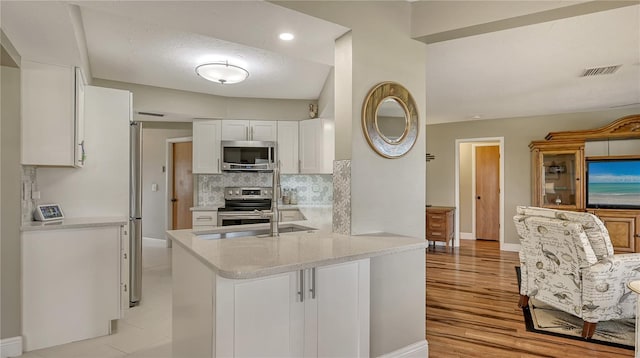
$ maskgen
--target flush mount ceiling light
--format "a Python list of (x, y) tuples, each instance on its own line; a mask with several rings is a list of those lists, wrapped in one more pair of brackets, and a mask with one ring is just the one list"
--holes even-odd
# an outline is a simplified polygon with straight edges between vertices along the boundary
[(279, 34), (279, 38), (284, 41), (289, 41), (293, 40), (295, 36), (291, 33), (285, 33), (287, 32)]
[(232, 84), (242, 82), (249, 76), (249, 72), (245, 69), (239, 66), (229, 64), (227, 60), (220, 62), (216, 62), (203, 64), (196, 67), (196, 73), (200, 76), (210, 81), (222, 84)]

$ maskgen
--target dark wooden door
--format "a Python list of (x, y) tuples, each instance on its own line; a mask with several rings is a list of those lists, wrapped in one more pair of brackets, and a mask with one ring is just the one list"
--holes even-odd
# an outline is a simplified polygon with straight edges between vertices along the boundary
[(499, 146), (476, 146), (475, 168), (476, 172), (476, 239), (482, 239), (499, 241), (499, 234), (500, 192), (499, 181), (500, 169), (499, 165), (500, 161), (500, 155)]
[(173, 151), (173, 165), (172, 212), (173, 216), (172, 221), (172, 229), (188, 229), (192, 228), (192, 213), (190, 209), (193, 205), (193, 188), (192, 165), (192, 142), (178, 142), (173, 144), (172, 153)]

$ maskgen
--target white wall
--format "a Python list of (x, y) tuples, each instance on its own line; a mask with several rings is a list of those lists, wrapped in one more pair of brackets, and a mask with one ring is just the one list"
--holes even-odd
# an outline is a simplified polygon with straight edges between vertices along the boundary
[[(361, 11), (361, 19), (368, 19), (357, 30), (353, 29), (353, 96), (354, 104), (352, 108), (352, 230), (354, 234), (369, 232), (382, 231), (417, 237), (425, 237), (424, 212), (425, 202), (422, 188), (424, 181), (425, 153), (424, 148), (425, 134), (420, 131), (416, 144), (408, 154), (398, 159), (389, 159), (381, 157), (370, 148), (363, 134), (361, 126), (361, 105), (370, 89), (379, 82), (392, 80), (405, 86), (410, 91), (417, 103), (419, 118), (419, 128), (424, 128), (426, 110), (425, 45), (409, 38), (408, 19), (409, 13), (394, 9), (389, 3), (384, 3), (376, 7), (369, 5), (366, 10)], [(382, 26), (376, 19), (384, 15), (386, 26)], [(398, 63), (398, 53), (402, 53), (402, 64)], [(390, 16), (393, 12), (397, 16)]]
[[(142, 208), (143, 224), (143, 236), (160, 239), (165, 239), (165, 207), (167, 203), (166, 196), (166, 178), (168, 173), (162, 169), (166, 164), (166, 147), (168, 138), (190, 137), (192, 134), (191, 123), (178, 123), (144, 122), (142, 131), (143, 135), (142, 180), (142, 186), (143, 204)], [(157, 191), (152, 191), (152, 184), (157, 184)]]
[(0, 215), (0, 271), (1, 275), (0, 298), (1, 333), (0, 339), (21, 336), (21, 293), (20, 276), (21, 268), (20, 251), (21, 199), (21, 182), (22, 170), (20, 164), (20, 72), (18, 68), (2, 66), (0, 70), (0, 80), (1, 84), (0, 93), (0, 147), (1, 162), (0, 183), (1, 210)]
[(316, 104), (318, 101), (302, 100), (274, 99), (244, 98), (225, 97), (193, 92), (99, 79), (94, 79), (94, 84), (106, 87), (129, 90), (133, 93), (134, 102), (133, 107), (135, 112), (141, 111), (156, 112), (168, 114), (166, 118), (135, 116), (135, 120), (174, 121), (190, 121), (194, 118), (239, 119), (290, 120), (297, 120), (308, 119), (308, 108), (310, 103)]
[[(456, 212), (456, 215), (459, 215), (460, 227), (460, 233), (471, 233), (473, 229), (472, 226), (472, 198), (473, 192), (472, 183), (473, 185), (472, 168), (472, 143), (461, 143), (459, 151), (460, 158), (459, 167), (459, 194), (460, 206)], [(429, 162), (426, 166), (428, 171)]]
[(41, 167), (37, 169), (38, 184), (41, 195), (40, 203), (60, 203), (66, 217), (94, 217), (109, 216), (128, 217), (129, 213), (129, 129), (130, 111), (124, 103), (128, 103), (130, 94), (126, 91), (91, 86), (87, 86), (85, 96), (85, 138), (87, 158), (85, 166), (81, 169), (67, 168), (51, 168)]

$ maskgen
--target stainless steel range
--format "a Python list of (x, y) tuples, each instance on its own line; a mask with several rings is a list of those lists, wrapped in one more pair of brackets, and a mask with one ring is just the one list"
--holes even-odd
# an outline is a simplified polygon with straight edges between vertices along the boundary
[(256, 210), (261, 211), (267, 211), (271, 209), (272, 197), (272, 187), (228, 187), (224, 189), (225, 206), (218, 208), (218, 226), (241, 225), (245, 224), (266, 223), (270, 222), (269, 218), (264, 216), (261, 212), (256, 212)]

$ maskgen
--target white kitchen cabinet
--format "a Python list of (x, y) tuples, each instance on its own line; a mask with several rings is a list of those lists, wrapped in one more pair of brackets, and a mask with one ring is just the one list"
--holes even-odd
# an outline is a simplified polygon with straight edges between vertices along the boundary
[(222, 125), (222, 140), (247, 140), (270, 141), (277, 141), (277, 121), (245, 120), (223, 120)]
[(299, 139), (300, 173), (324, 174), (333, 172), (333, 161), (335, 157), (335, 125), (333, 120), (324, 118), (313, 119), (300, 121)]
[(213, 229), (217, 227), (217, 211), (209, 210), (193, 210), (192, 215), (192, 229), (194, 232), (199, 231), (203, 231)]
[(220, 169), (221, 165), (220, 160), (221, 148), (220, 144), (221, 138), (221, 120), (194, 120), (192, 132), (193, 148), (193, 174), (216, 174), (221, 172)]
[(222, 278), (179, 245), (173, 245), (173, 356), (192, 357), (363, 357), (369, 357), (370, 259), (365, 259), (249, 279), (230, 279)]
[(217, 284), (216, 327), (223, 332), (233, 331), (233, 336), (216, 336), (216, 356), (252, 357), (261, 356), (296, 357), (369, 357), (369, 259), (336, 264), (248, 280), (230, 280), (219, 278)]
[(291, 272), (248, 280), (230, 280), (221, 278), (217, 279), (216, 320), (216, 357), (302, 357), (303, 347), (305, 308), (297, 293), (300, 288), (299, 272)]
[(69, 66), (59, 66), (23, 60), (21, 64), (21, 141), (22, 145), (21, 164), (26, 165), (58, 166), (81, 167), (84, 163), (83, 147), (84, 133), (83, 122), (84, 90), (85, 82), (80, 69)]
[(278, 157), (280, 168), (282, 174), (295, 174), (299, 173), (299, 125), (297, 121), (277, 121), (277, 137)]
[(22, 330), (26, 351), (48, 347), (109, 334), (112, 320), (121, 318), (122, 310), (122, 290), (128, 283), (128, 273), (123, 271), (124, 264), (121, 260), (128, 237), (123, 239), (126, 234), (125, 226), (117, 225), (108, 226), (50, 229), (22, 232)]

